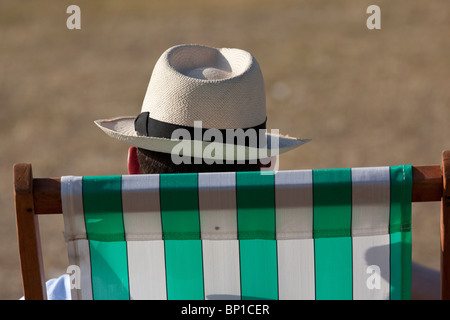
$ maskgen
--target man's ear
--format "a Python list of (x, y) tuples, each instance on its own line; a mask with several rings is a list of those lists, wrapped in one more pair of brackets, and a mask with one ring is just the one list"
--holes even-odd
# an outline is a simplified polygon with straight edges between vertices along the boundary
[(135, 174), (140, 174), (140, 167), (137, 155), (137, 148), (133, 146), (129, 148), (128, 155), (128, 162), (127, 164), (128, 168), (128, 172), (130, 175)]

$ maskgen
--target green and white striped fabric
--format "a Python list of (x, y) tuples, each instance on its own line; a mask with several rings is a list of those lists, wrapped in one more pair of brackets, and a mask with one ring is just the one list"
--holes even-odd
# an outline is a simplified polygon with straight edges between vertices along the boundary
[(412, 175), (410, 166), (390, 167), (260, 172), (140, 175), (85, 177), (70, 176), (62, 177), (62, 198), (69, 263), (80, 268), (74, 283), (81, 283), (81, 289), (73, 288), (73, 298), (84, 299), (368, 299), (410, 299), (411, 257), (411, 199)]

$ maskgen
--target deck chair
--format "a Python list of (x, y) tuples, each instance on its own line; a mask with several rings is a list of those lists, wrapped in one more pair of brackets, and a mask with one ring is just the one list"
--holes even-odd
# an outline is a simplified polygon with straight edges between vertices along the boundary
[(447, 218), (449, 210), (446, 182), (449, 174), (450, 151), (443, 154), (442, 170), (439, 165), (300, 170), (269, 172), (256, 172), (104, 176), (90, 177), (66, 176), (58, 178), (33, 178), (30, 164), (19, 164), (14, 166), (15, 195), (19, 250), (25, 299), (46, 299), (46, 294), (38, 224), (38, 214), (63, 213), (70, 264), (76, 267), (74, 287), (71, 294), (73, 299), (190, 299), (409, 299), (411, 294), (411, 201), (442, 201), (441, 238), (441, 297), (449, 299)]

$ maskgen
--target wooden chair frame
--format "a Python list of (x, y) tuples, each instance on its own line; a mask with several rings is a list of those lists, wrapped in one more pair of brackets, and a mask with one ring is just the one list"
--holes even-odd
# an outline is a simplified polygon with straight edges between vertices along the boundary
[[(33, 178), (31, 164), (14, 164), (14, 190), (17, 230), (19, 251), (24, 298), (32, 300), (41, 300), (47, 298), (39, 231), (38, 214), (62, 214), (61, 193), (61, 178)], [(418, 202), (441, 201), (440, 231), (441, 245), (440, 269), (441, 283), (441, 299), (450, 301), (450, 173), (450, 150), (442, 152), (442, 165), (412, 166), (413, 177), (412, 202)]]

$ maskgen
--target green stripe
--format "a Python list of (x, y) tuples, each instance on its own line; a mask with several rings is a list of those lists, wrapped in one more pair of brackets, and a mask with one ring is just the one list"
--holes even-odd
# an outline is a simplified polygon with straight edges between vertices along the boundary
[(411, 231), (406, 231), (404, 232), (397, 232), (390, 235), (390, 249), (391, 255), (390, 268), (390, 274), (391, 300), (407, 300), (411, 299)]
[(313, 170), (313, 193), (314, 211), (313, 216), (315, 256), (316, 294), (316, 299), (352, 299), (352, 251), (351, 230), (351, 202), (352, 198), (351, 181), (351, 169), (331, 169), (329, 170)]
[(92, 287), (94, 300), (129, 300), (128, 268), (127, 261), (127, 250), (125, 241), (107, 241), (109, 242), (90, 240), (89, 243), (90, 247), (91, 263)]
[(160, 174), (160, 191), (161, 213), (163, 232), (165, 240), (183, 239), (200, 239), (200, 227), (198, 197), (198, 187), (197, 174), (190, 173), (186, 174)]
[(165, 247), (166, 270), (167, 292), (167, 296), (168, 300), (200, 300), (204, 299), (203, 284), (203, 272), (202, 255), (201, 240), (165, 240)]
[(243, 300), (268, 299), (274, 300), (278, 299), (277, 259), (276, 240), (266, 240), (259, 239), (255, 240), (239, 240), (240, 252), (241, 289), (241, 295)]
[(87, 235), (90, 245), (91, 267), (93, 298), (99, 300), (105, 300), (112, 299), (116, 300), (129, 299), (128, 272), (127, 255), (122, 211), (121, 188), (121, 176), (103, 176), (101, 177), (83, 177), (83, 202)]
[(203, 299), (203, 283), (202, 250), (200, 236), (200, 228), (198, 198), (198, 188), (197, 174), (192, 174), (160, 174), (160, 194), (162, 226), (165, 243), (166, 275), (167, 283), (167, 295), (169, 300)]
[(390, 222), (391, 244), (391, 299), (395, 300), (411, 298), (411, 264), (412, 260), (411, 233), (411, 205), (412, 183), (412, 166), (396, 166), (390, 168), (391, 172), (391, 207)]
[(239, 239), (275, 239), (275, 219), (274, 174), (262, 174), (259, 172), (236, 172), (236, 183), (238, 218), (238, 229)]
[(259, 172), (237, 172), (236, 177), (237, 206), (238, 222), (238, 232), (240, 243), (241, 293), (243, 299), (278, 299), (277, 254), (275, 236), (275, 221), (274, 178), (273, 174), (262, 174)]
[(104, 176), (100, 177), (83, 177), (83, 202), (87, 235), (89, 240), (110, 241), (121, 241), (125, 240), (125, 236), (122, 211), (121, 186), (121, 176)]
[(324, 169), (322, 170), (313, 170), (313, 190), (314, 212), (314, 237), (328, 237), (351, 236), (351, 208), (352, 200), (351, 173), (351, 169)]
[(319, 238), (314, 240), (315, 259), (316, 291), (316, 300), (352, 300), (352, 242), (350, 237), (342, 237), (332, 238), (328, 237), (326, 238)]
[(396, 166), (390, 167), (391, 185), (391, 203), (390, 226), (390, 232), (392, 233), (411, 230), (411, 206), (412, 184), (412, 166)]

